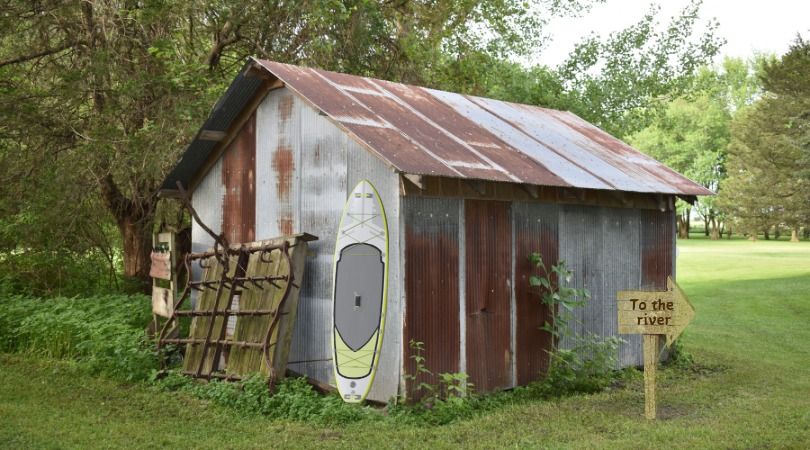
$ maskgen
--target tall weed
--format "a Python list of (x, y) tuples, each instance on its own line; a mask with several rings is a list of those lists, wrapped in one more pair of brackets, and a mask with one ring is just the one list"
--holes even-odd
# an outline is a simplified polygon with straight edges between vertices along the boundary
[(153, 342), (146, 339), (144, 330), (151, 318), (149, 299), (143, 296), (108, 295), (83, 298), (52, 298), (48, 299), (13, 296), (0, 298), (0, 351), (25, 353), (52, 358), (76, 360), (80, 367), (90, 373), (128, 381), (145, 380), (157, 366)]

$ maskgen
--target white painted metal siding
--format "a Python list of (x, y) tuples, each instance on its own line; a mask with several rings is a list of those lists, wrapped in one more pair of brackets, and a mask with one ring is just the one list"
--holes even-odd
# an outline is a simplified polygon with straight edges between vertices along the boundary
[[(289, 369), (334, 385), (331, 342), (332, 318), (332, 275), (335, 239), (344, 203), (350, 191), (362, 179), (370, 180), (379, 193), (387, 214), (389, 231), (389, 288), (385, 330), (379, 368), (369, 398), (378, 401), (386, 401), (398, 393), (400, 377), (401, 334), (399, 235), (399, 206), (398, 177), (393, 171), (353, 141), (320, 113), (287, 89), (271, 91), (257, 110), (256, 185), (256, 239), (264, 239), (280, 235), (287, 231), (311, 233), (319, 239), (310, 243), (290, 356)], [(290, 187), (279, 188), (287, 181)], [(291, 168), (286, 163), (289, 159), (293, 162)]]

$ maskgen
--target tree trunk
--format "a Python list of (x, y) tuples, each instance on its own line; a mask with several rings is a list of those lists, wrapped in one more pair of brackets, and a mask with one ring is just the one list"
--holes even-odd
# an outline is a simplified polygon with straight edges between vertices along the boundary
[(710, 239), (712, 240), (716, 240), (720, 239), (720, 231), (716, 217), (713, 214), (711, 217), (711, 226)]
[(770, 236), (769, 229), (768, 230), (767, 228), (763, 230), (764, 239), (766, 240), (770, 240)]
[(732, 229), (731, 225), (728, 225), (726, 230), (727, 234), (727, 238), (729, 241), (732, 237), (733, 230)]
[(685, 231), (686, 237), (688, 240), (689, 236), (689, 233), (691, 225), (691, 208), (689, 208), (685, 210), (685, 226), (686, 224)]
[(775, 225), (774, 228), (774, 239), (777, 240), (780, 238), (781, 234), (781, 230), (779, 225)]
[(791, 237), (790, 242), (800, 242), (799, 237), (799, 228), (798, 226), (794, 226), (791, 233)]
[(115, 219), (122, 237), (123, 261), (124, 276), (139, 281), (139, 289), (148, 294), (150, 290), (149, 276), (152, 226), (152, 220), (155, 206), (154, 202), (155, 196), (145, 195), (139, 201), (134, 201), (124, 196), (109, 173), (100, 180), (100, 187), (106, 206)]
[(151, 262), (150, 256), (151, 250), (151, 224), (145, 220), (137, 220), (127, 217), (119, 220), (119, 228), (122, 237), (123, 257), (123, 270), (124, 276), (138, 280), (145, 292), (149, 293), (149, 273)]
[(683, 214), (678, 214), (676, 220), (677, 230), (677, 234), (679, 239), (688, 239), (688, 226), (684, 220)]
[(704, 234), (707, 238), (710, 234), (710, 231), (709, 222), (708, 218), (704, 218)]

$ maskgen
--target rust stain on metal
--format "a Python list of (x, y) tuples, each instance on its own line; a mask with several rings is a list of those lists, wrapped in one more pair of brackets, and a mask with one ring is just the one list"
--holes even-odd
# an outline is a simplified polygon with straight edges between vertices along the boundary
[[(407, 390), (410, 399), (419, 399), (425, 393), (415, 391), (415, 387), (422, 382), (438, 384), (438, 373), (454, 373), (459, 371), (460, 347), (458, 271), (458, 214), (448, 214), (447, 210), (455, 206), (457, 212), (458, 202), (436, 199), (408, 199), (405, 210), (408, 218), (405, 222), (405, 287), (407, 300), (404, 335), (405, 372), (416, 376), (416, 380), (408, 380)], [(435, 375), (416, 374), (416, 364), (412, 357), (414, 353), (409, 344), (412, 340), (423, 343), (426, 368)]]
[(278, 109), (278, 113), (281, 120), (285, 121), (290, 119), (292, 115), (292, 111), (294, 103), (293, 95), (285, 95), (279, 100)]
[(641, 250), (642, 288), (647, 289), (667, 289), (666, 279), (673, 274), (674, 234), (674, 213), (670, 211), (642, 210), (640, 214), (641, 224)]
[(511, 298), (511, 234), (510, 203), (481, 200), (465, 200), (466, 302), (466, 347), (467, 371), (478, 392), (487, 392), (507, 388), (511, 386), (511, 357), (510, 353), (511, 330), (510, 310)]
[(294, 232), (294, 221), (292, 217), (288, 215), (284, 215), (277, 220), (278, 228), (283, 236), (292, 235)]
[(292, 186), (293, 174), (295, 167), (294, 157), (292, 149), (286, 146), (279, 146), (273, 154), (272, 159), (272, 166), (276, 173), (277, 194), (279, 199), (285, 201), (289, 199)]
[(225, 193), (223, 200), (222, 230), (229, 242), (233, 243), (250, 242), (255, 241), (255, 114), (250, 117), (223, 155), (222, 176)]
[(546, 373), (549, 367), (549, 352), (552, 348), (552, 335), (540, 328), (546, 323), (551, 323), (553, 319), (551, 308), (541, 303), (542, 292), (531, 289), (529, 285), (529, 279), (532, 275), (542, 273), (529, 262), (529, 255), (535, 252), (539, 252), (545, 265), (548, 269), (559, 261), (557, 225), (558, 221), (556, 208), (548, 207), (549, 211), (537, 215), (531, 208), (519, 217), (515, 216), (515, 285), (516, 307), (516, 353), (517, 385), (525, 385), (539, 378)]
[[(417, 87), (267, 61), (258, 61), (262, 66), (327, 115), (373, 153), (403, 173), (514, 182), (546, 186), (565, 186), (638, 192), (692, 195), (711, 195), (710, 191), (680, 175), (570, 113), (498, 101), (498, 107), (516, 114), (523, 126), (489, 113), (468, 114), (460, 110), (466, 97), (455, 94), (430, 91)], [(538, 129), (551, 134), (543, 142), (537, 141)]]

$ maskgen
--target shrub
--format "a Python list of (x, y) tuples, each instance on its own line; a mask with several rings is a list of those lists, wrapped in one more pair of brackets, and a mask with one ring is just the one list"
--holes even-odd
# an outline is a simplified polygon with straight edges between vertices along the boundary
[(37, 297), (88, 295), (100, 295), (120, 286), (117, 274), (110, 269), (109, 261), (97, 252), (89, 252), (82, 254), (60, 250), (58, 251), (31, 251), (7, 252), (0, 254), (0, 295), (5, 296), (20, 294)]
[(544, 391), (545, 396), (556, 396), (574, 393), (593, 393), (606, 389), (617, 378), (617, 372), (614, 368), (616, 364), (618, 347), (621, 340), (615, 337), (605, 338), (592, 334), (588, 334), (577, 339), (575, 345), (570, 349), (559, 349), (552, 354), (551, 363), (547, 377), (539, 383), (538, 387)]
[[(593, 393), (605, 389), (616, 379), (617, 375), (615, 368), (618, 356), (618, 348), (622, 340), (616, 337), (602, 337), (592, 333), (576, 334), (572, 332), (572, 325), (579, 322), (573, 314), (575, 308), (584, 306), (591, 297), (587, 289), (579, 289), (566, 286), (574, 275), (563, 260), (547, 269), (539, 253), (532, 253), (529, 257), (530, 262), (537, 268), (539, 273), (530, 277), (529, 281), (530, 287), (537, 290), (541, 298), (541, 302), (549, 308), (553, 316), (552, 321), (546, 323), (541, 328), (552, 335), (552, 343), (549, 372), (544, 380), (535, 386), (545, 397), (577, 392)], [(564, 349), (559, 347), (559, 342), (565, 338), (569, 340), (570, 348)]]
[(692, 354), (685, 350), (682, 339), (683, 339), (683, 335), (674, 341), (668, 349), (668, 357), (664, 364), (667, 366), (683, 369), (691, 369), (694, 365), (694, 358)]
[(83, 298), (54, 298), (48, 299), (13, 296), (0, 299), (0, 351), (28, 353), (53, 358), (77, 360), (79, 367), (88, 372), (126, 381), (145, 380), (158, 367), (153, 343), (145, 337), (144, 329), (151, 319), (150, 300), (144, 296), (107, 295)]

